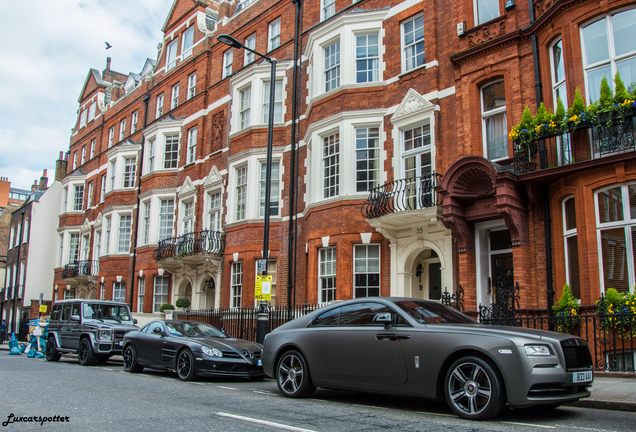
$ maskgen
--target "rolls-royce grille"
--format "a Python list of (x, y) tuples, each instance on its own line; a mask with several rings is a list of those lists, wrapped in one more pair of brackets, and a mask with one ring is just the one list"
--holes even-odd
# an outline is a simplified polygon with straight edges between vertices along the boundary
[(591, 369), (593, 364), (588, 345), (583, 341), (579, 339), (569, 339), (561, 342), (566, 364), (566, 370), (571, 371), (569, 370)]

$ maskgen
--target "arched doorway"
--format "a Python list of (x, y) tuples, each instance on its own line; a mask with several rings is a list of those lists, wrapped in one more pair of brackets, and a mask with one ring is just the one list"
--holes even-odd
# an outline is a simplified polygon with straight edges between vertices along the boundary
[(435, 251), (431, 249), (424, 249), (417, 257), (414, 264), (415, 265), (414, 272), (415, 276), (414, 285), (418, 286), (413, 291), (413, 296), (420, 298), (434, 300), (441, 300), (442, 286), (441, 260)]
[(186, 278), (181, 283), (177, 292), (177, 295), (175, 300), (175, 304), (176, 306), (176, 301), (181, 298), (185, 298), (189, 300), (190, 302), (191, 308), (192, 306), (192, 284), (190, 280)]
[(216, 283), (213, 277), (210, 276), (203, 280), (202, 286), (203, 304), (204, 308), (208, 309), (212, 309), (216, 308), (215, 300), (216, 292)]

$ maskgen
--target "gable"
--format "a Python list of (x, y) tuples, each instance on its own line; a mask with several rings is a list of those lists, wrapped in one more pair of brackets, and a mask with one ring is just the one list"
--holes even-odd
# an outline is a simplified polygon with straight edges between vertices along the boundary
[(162, 28), (163, 34), (169, 33), (173, 28), (181, 23), (187, 14), (189, 14), (193, 12), (198, 3), (193, 0), (174, 0), (165, 22)]
[(215, 164), (211, 169), (204, 183), (204, 188), (217, 185), (222, 182), (222, 176)]
[(413, 89), (409, 89), (396, 111), (390, 120), (394, 123), (398, 121), (407, 119), (421, 114), (425, 114), (429, 113), (435, 109), (435, 105), (433, 104)]
[(187, 195), (196, 193), (196, 188), (192, 182), (189, 176), (185, 179), (184, 183), (177, 193), (178, 196), (183, 196)]
[(91, 94), (95, 91), (99, 89), (107, 87), (108, 84), (104, 81), (97, 70), (92, 67), (89, 71), (79, 96), (78, 101), (80, 103)]

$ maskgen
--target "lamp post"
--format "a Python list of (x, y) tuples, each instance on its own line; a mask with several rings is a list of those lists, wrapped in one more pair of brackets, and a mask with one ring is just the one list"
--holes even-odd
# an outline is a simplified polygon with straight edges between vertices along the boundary
[(271, 67), (270, 80), (270, 88), (268, 118), (268, 132), (267, 145), (266, 168), (265, 201), (265, 207), (263, 237), (263, 257), (265, 261), (265, 268), (262, 275), (267, 275), (267, 271), (269, 256), (269, 235), (270, 213), (271, 191), (271, 170), (272, 160), (273, 138), (274, 108), (275, 101), (276, 71), (277, 61), (269, 56), (260, 53), (244, 45), (233, 37), (227, 34), (222, 34), (217, 37), (218, 41), (233, 48), (244, 49), (255, 54), (270, 63)]
[[(263, 257), (265, 264), (262, 275), (267, 275), (268, 270), (269, 252), (269, 236), (270, 214), (271, 192), (271, 173), (273, 142), (273, 131), (276, 77), (276, 67), (277, 61), (269, 56), (262, 54), (244, 45), (233, 37), (227, 34), (221, 34), (216, 38), (219, 42), (234, 48), (240, 49), (244, 49), (255, 54), (270, 63), (270, 87), (268, 117), (268, 131), (266, 161), (266, 168), (265, 191), (263, 241)], [(261, 302), (259, 306), (259, 314), (257, 326), (257, 341), (262, 343), (264, 337), (268, 326), (268, 315), (265, 311), (265, 302)]]

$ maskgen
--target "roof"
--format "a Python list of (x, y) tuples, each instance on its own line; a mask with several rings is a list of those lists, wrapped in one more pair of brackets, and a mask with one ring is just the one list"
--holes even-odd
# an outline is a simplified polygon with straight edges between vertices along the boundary
[(92, 77), (96, 82), (98, 86), (103, 87), (107, 87), (111, 85), (111, 84), (104, 80), (103, 80), (101, 75), (98, 70), (94, 68), (90, 68), (89, 72), (82, 87), (82, 89), (78, 98), (78, 102), (81, 103), (84, 93), (89, 82)]

